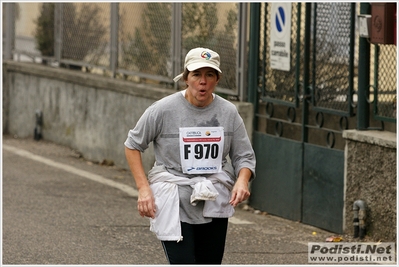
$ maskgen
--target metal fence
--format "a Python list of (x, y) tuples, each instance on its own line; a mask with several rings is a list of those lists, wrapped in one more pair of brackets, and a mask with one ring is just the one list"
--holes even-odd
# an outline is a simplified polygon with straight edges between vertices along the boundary
[(396, 45), (376, 45), (378, 44), (370, 46), (375, 55), (371, 61), (373, 68), (372, 80), (370, 84), (372, 94), (369, 100), (372, 100), (373, 106), (373, 115), (375, 119), (390, 122), (396, 122), (397, 81), (397, 50)]
[[(309, 67), (308, 76), (309, 98), (314, 108), (326, 112), (335, 111), (347, 116), (352, 116), (352, 101), (350, 97), (354, 89), (354, 75), (353, 70), (358, 64), (355, 58), (355, 27), (353, 23), (355, 19), (354, 8), (350, 3), (316, 3), (311, 10), (311, 27), (309, 40), (305, 40), (305, 8), (299, 9), (300, 5), (292, 4), (290, 59), (292, 68), (288, 71), (270, 68), (270, 48), (266, 41), (270, 38), (270, 19), (271, 5), (264, 4), (262, 12), (266, 18), (262, 25), (263, 35), (261, 41), (262, 52), (261, 81), (262, 95), (265, 101), (270, 101), (294, 107), (299, 105), (302, 100), (304, 85), (305, 66)], [(308, 59), (304, 58), (305, 53), (309, 54)]]
[[(247, 24), (247, 4), (233, 3), (173, 3), (165, 2), (131, 3), (82, 2), (50, 3), (21, 3), (3, 4), (3, 31), (3, 43), (5, 47), (3, 58), (13, 58), (20, 61), (24, 60), (95, 73), (142, 83), (156, 83), (166, 88), (177, 89), (178, 85), (173, 83), (172, 78), (183, 71), (184, 57), (190, 49), (198, 46), (207, 47), (220, 53), (223, 75), (217, 91), (242, 100), (245, 96), (245, 77), (244, 68), (247, 46), (246, 32)], [(29, 25), (30, 31), (25, 30)]]
[[(291, 107), (298, 107), (305, 96), (311, 104), (314, 111), (329, 113), (349, 117), (355, 116), (358, 99), (358, 73), (360, 68), (359, 63), (359, 36), (357, 28), (357, 16), (360, 12), (360, 3), (313, 3), (309, 12), (310, 29), (309, 39), (305, 41), (305, 8), (299, 9), (299, 4), (294, 2), (291, 6), (292, 10), (291, 21), (290, 67), (289, 71), (271, 68), (270, 44), (271, 5), (264, 2), (261, 6), (260, 46), (258, 78), (261, 101), (279, 104)], [(370, 63), (370, 80), (367, 86), (370, 86), (369, 104), (373, 107), (373, 120), (396, 123), (396, 103), (397, 73), (396, 69), (397, 53), (396, 45), (377, 45), (371, 44)], [(310, 68), (306, 75), (305, 67)], [(304, 80), (308, 81), (305, 88)], [(306, 60), (305, 54), (309, 55)]]
[[(181, 72), (183, 68), (185, 54), (193, 47), (202, 46), (213, 49), (221, 55), (221, 67), (223, 75), (217, 91), (240, 101), (247, 101), (247, 69), (251, 66), (247, 64), (248, 44), (253, 42), (246, 37), (250, 22), (248, 16), (249, 3), (219, 2), (182, 2), (178, 3), (162, 2), (117, 3), (97, 2), (36, 3), (30, 2), (2, 3), (3, 11), (3, 59), (10, 59), (48, 64), (57, 67), (63, 67), (141, 83), (155, 83), (166, 88), (178, 89), (180, 85), (172, 83), (172, 78)], [(335, 109), (350, 115), (357, 102), (357, 78), (359, 45), (356, 25), (342, 27), (338, 26), (354, 17), (352, 3), (316, 3), (313, 10), (312, 47), (315, 52), (311, 55), (312, 103), (316, 108)], [(298, 13), (298, 3), (292, 3), (292, 24), (291, 63), (292, 69), (288, 72), (270, 69), (268, 65), (259, 66), (262, 70), (261, 93), (271, 99), (284, 101), (284, 103), (293, 106), (298, 104), (303, 70), (302, 57), (305, 47), (295, 45), (304, 41), (304, 22), (297, 22), (299, 18), (303, 21), (305, 14)], [(374, 118), (381, 121), (396, 122), (396, 45), (371, 45), (370, 88), (369, 100), (374, 106)], [(262, 6), (265, 27), (259, 33), (265, 41), (270, 27), (269, 4)], [(266, 64), (270, 59), (267, 40), (261, 45), (264, 49), (258, 63)], [(344, 90), (349, 88), (350, 93), (345, 95)], [(359, 14), (359, 2), (355, 7)]]

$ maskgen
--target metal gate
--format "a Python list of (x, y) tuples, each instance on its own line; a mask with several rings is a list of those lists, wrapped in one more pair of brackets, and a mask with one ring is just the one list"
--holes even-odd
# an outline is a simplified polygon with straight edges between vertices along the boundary
[[(355, 56), (355, 29), (356, 3), (290, 3), (291, 18), (285, 17), (288, 10), (274, 6), (280, 3), (258, 3), (258, 12), (251, 10), (251, 27), (258, 27), (259, 39), (251, 44), (252, 53), (258, 50), (257, 60), (248, 67), (258, 74), (256, 81), (252, 81), (253, 85), (258, 88), (255, 98), (255, 122), (253, 144), (257, 159), (257, 178), (252, 182), (250, 203), (253, 207), (281, 217), (301, 222), (339, 233), (343, 231), (344, 170), (344, 150), (345, 142), (342, 137), (342, 130), (355, 128), (354, 108), (356, 104), (356, 97), (354, 83), (357, 68)], [(271, 35), (274, 27), (287, 25), (287, 19), (291, 19), (291, 29), (285, 29), (290, 35), (289, 57), (290, 65), (289, 70), (282, 70), (271, 65), (272, 50)]]

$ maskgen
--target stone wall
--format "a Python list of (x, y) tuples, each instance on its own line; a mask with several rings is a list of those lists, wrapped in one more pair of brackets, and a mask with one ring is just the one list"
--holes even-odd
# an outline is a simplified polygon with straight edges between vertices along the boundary
[(396, 238), (397, 221), (396, 217), (397, 203), (397, 190), (396, 135), (395, 133), (379, 131), (363, 131), (349, 130), (344, 132), (344, 138), (346, 138), (345, 163), (346, 169), (345, 186), (345, 232), (353, 235), (354, 231), (353, 222), (353, 203), (357, 200), (363, 200), (366, 205), (366, 235), (373, 240), (377, 240), (395, 242)]
[[(126, 139), (129, 129), (133, 128), (145, 109), (155, 101), (176, 91), (159, 88), (154, 85), (145, 85), (83, 72), (45, 66), (37, 64), (6, 61), (3, 65), (3, 133), (14, 135), (22, 138), (33, 137), (36, 123), (35, 110), (41, 110), (43, 114), (43, 126), (42, 133), (44, 139), (76, 149), (87, 159), (100, 162), (105, 159), (114, 161), (117, 166), (128, 168), (125, 158), (123, 144)], [(249, 136), (252, 136), (253, 107), (251, 103), (239, 102), (233, 102), (244, 120)], [(143, 163), (147, 172), (155, 162), (152, 146), (143, 153)]]

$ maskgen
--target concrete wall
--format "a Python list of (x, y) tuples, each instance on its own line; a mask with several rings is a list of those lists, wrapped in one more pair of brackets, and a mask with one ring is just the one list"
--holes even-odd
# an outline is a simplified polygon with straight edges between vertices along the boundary
[(345, 131), (343, 135), (347, 143), (345, 151), (346, 167), (346, 173), (345, 182), (346, 186), (345, 195), (345, 231), (353, 236), (354, 229), (353, 224), (353, 203), (357, 200), (362, 200), (367, 204), (366, 215), (366, 235), (375, 240), (395, 242), (396, 238), (397, 221), (396, 217), (397, 203), (397, 188), (396, 133), (377, 131), (362, 131), (350, 130)]
[[(87, 159), (100, 162), (105, 159), (114, 161), (117, 166), (128, 168), (124, 154), (124, 145), (129, 129), (133, 128), (144, 110), (156, 100), (175, 92), (169, 89), (164, 89), (149, 85), (138, 84), (87, 73), (50, 67), (37, 64), (8, 61), (3, 63), (3, 132), (23, 138), (29, 137), (33, 138), (34, 130), (36, 123), (35, 111), (39, 108), (43, 113), (43, 139), (67, 146), (77, 150)], [(251, 103), (233, 102), (236, 106), (246, 125), (249, 136), (252, 136), (253, 107)], [(154, 156), (152, 146), (143, 155), (143, 162), (147, 171), (151, 168), (154, 162)]]

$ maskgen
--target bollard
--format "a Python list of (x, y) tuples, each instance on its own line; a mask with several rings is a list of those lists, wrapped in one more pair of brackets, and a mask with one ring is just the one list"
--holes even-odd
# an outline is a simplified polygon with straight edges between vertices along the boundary
[(38, 109), (37, 109), (35, 113), (36, 117), (36, 125), (34, 131), (34, 140), (39, 141), (42, 137), (42, 128), (43, 120), (42, 111)]

